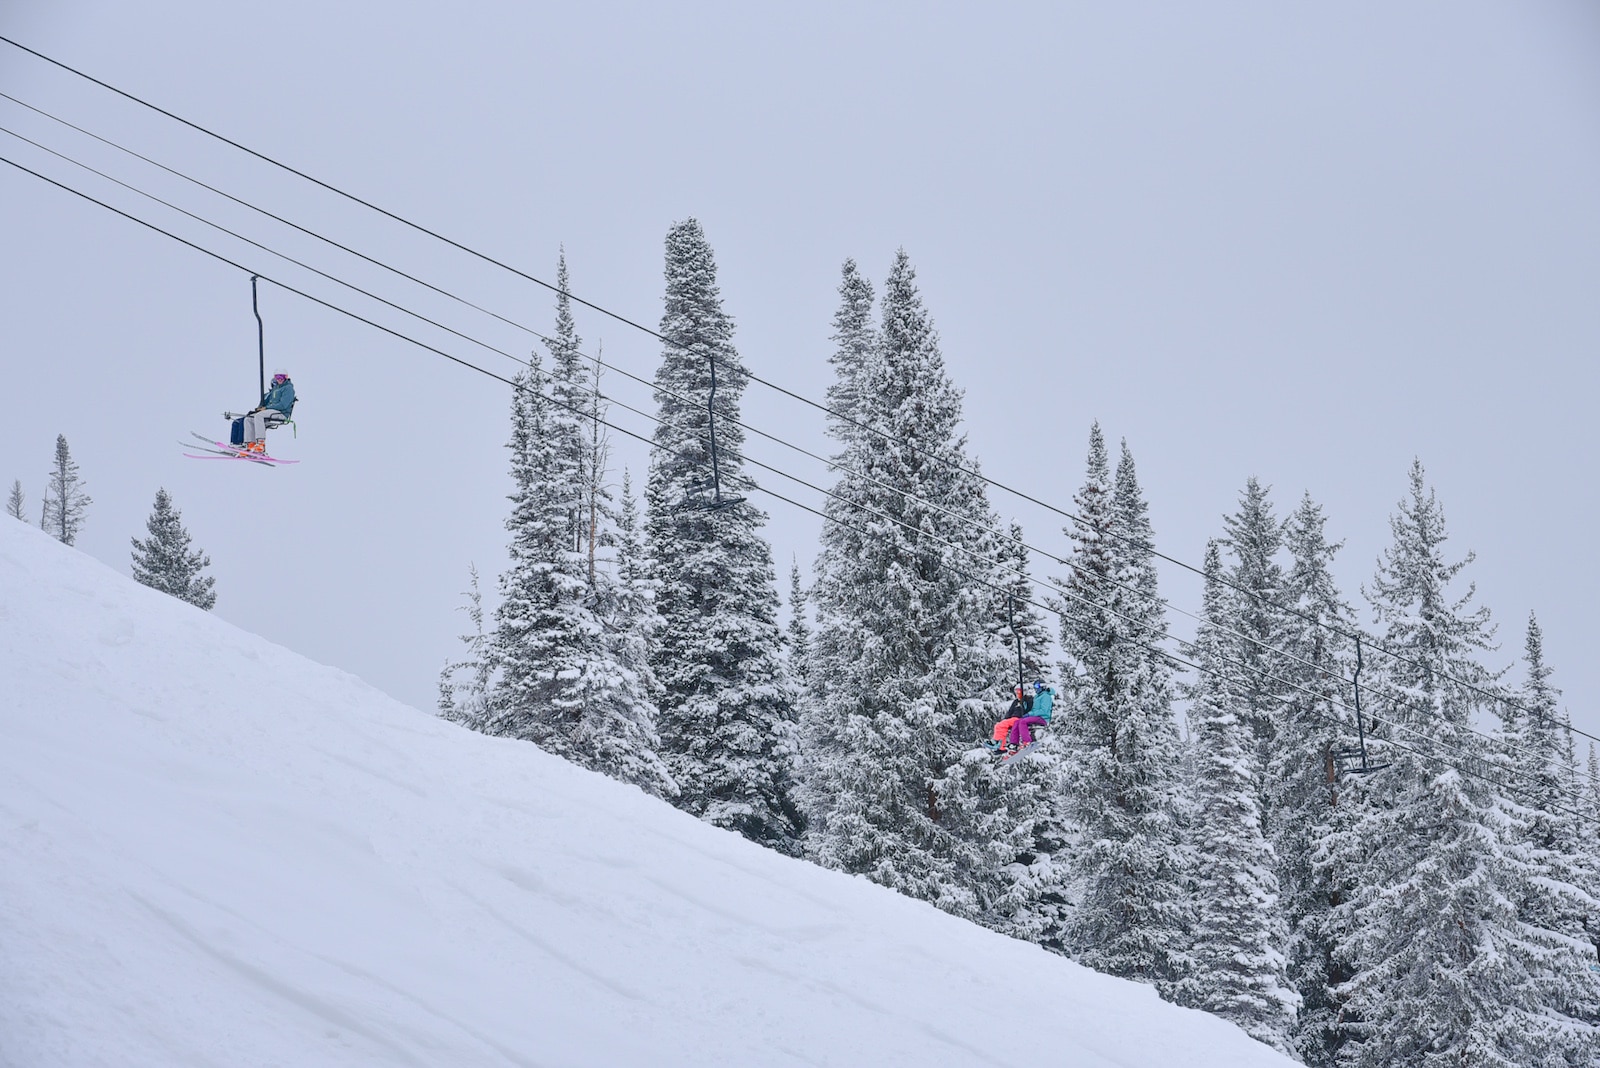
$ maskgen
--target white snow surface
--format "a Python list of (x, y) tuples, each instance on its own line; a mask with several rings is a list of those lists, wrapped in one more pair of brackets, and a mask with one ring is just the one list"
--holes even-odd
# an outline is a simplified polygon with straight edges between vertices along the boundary
[(864, 881), (771, 853), (621, 784), (550, 757), (530, 744), (482, 737), (395, 702), (348, 674), (314, 663), (128, 579), (19, 522), (0, 521), (0, 1063), (10, 1066), (198, 1066), (867, 1065), (1278, 1066), (1292, 1063), (1220, 1019), (1160, 1002), (1149, 987), (1098, 975), (1036, 947), (1000, 936)]

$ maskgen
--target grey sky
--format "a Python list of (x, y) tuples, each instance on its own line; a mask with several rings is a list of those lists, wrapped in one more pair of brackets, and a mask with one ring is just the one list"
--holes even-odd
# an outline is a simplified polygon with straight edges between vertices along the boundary
[[(1600, 10), (1587, 3), (941, 5), (387, 4), (12, 3), (0, 10), (1, 32), (546, 279), (564, 243), (576, 293), (651, 325), (659, 319), (662, 239), (673, 220), (698, 216), (713, 243), (740, 353), (755, 372), (820, 399), (840, 261), (851, 255), (880, 283), (898, 246), (911, 254), (986, 474), (1067, 508), (1080, 479), (1090, 419), (1134, 448), (1161, 550), (1196, 563), (1249, 474), (1271, 485), (1281, 513), (1307, 489), (1325, 506), (1349, 596), (1369, 581), (1412, 457), (1421, 457), (1448, 515), (1452, 549), (1479, 553), (1468, 573), (1501, 625), (1500, 665), (1517, 659), (1528, 610), (1536, 610), (1575, 721), (1600, 734), (1593, 425), (1600, 324)], [(219, 614), (425, 707), (464, 616), (453, 611), (474, 561), (491, 589), (503, 555), (505, 388), (266, 285), (267, 364), (288, 367), (302, 395), (300, 439), (272, 443), (301, 466), (274, 472), (180, 459), (177, 440), (254, 399), (255, 335), (246, 276), (4, 167), (0, 309), (9, 404), (0, 428), (0, 483), (20, 477), (36, 514), (56, 433), (66, 433), (95, 500), (79, 547), (123, 570), (159, 485), (167, 487), (218, 578)], [(4, 48), (0, 87), (542, 330), (553, 321), (551, 297)], [(0, 121), (515, 352), (531, 339), (316, 247), (0, 101)], [(367, 302), (112, 189), (110, 198), (269, 274), (367, 311)], [(642, 334), (580, 310), (585, 347), (648, 378), (659, 349)], [(819, 413), (752, 386), (745, 418), (827, 453)], [(815, 555), (815, 519), (767, 501), (779, 568)], [(996, 493), (1034, 542), (1061, 548), (1060, 519)], [(99, 193), (105, 186), (0, 134), (1, 153)], [(752, 439), (751, 455), (822, 482), (818, 465)], [(1198, 608), (1198, 580), (1166, 568), (1163, 588), (1180, 607)], [(509, 362), (451, 340), (444, 347), (507, 374)], [(607, 392), (648, 409), (648, 392), (612, 376)], [(619, 440), (618, 459), (642, 473), (643, 451)], [(443, 341), (379, 307), (373, 317)]]

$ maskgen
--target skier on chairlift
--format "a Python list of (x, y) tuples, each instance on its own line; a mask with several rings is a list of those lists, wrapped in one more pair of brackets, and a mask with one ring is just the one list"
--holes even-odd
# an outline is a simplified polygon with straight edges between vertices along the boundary
[(1036, 679), (1030, 689), (1019, 684), (1013, 691), (1014, 698), (1005, 718), (995, 725), (992, 740), (984, 743), (990, 750), (1001, 754), (1004, 760), (1034, 743), (1033, 729), (1049, 725), (1053, 712), (1054, 691), (1040, 679)]
[(1032, 731), (1035, 727), (1048, 726), (1052, 718), (1054, 691), (1041, 679), (1036, 679), (1033, 684), (1033, 692), (1030, 710), (1014, 722), (1008, 734), (1007, 749), (1013, 752), (1033, 744), (1034, 738)]
[(285, 370), (280, 368), (275, 371), (269, 388), (258, 406), (242, 416), (235, 418), (232, 425), (231, 442), (247, 453), (265, 454), (265, 432), (290, 419), (295, 401), (295, 389)]

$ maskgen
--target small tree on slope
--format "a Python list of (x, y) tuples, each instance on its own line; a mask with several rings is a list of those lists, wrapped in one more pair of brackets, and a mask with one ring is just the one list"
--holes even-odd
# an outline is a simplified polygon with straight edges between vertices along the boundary
[(23, 492), (20, 480), (15, 480), (8, 499), (7, 514), (18, 520), (25, 520), (24, 511), (25, 504)]
[(439, 712), (442, 717), (479, 731), (486, 730), (489, 713), (489, 700), (493, 687), (493, 652), (489, 636), (486, 632), (479, 576), (475, 566), (469, 565), (470, 585), (465, 594), (466, 604), (457, 607), (467, 613), (472, 628), (468, 633), (458, 636), (467, 649), (462, 660), (447, 662), (441, 671), (440, 684)]
[(45, 531), (69, 546), (74, 544), (88, 506), (93, 501), (84, 491), (79, 475), (77, 464), (72, 460), (69, 447), (64, 435), (58, 435), (53, 466), (48, 475), (47, 487), (43, 502), (41, 525)]
[(646, 487), (646, 543), (663, 627), (652, 651), (652, 665), (663, 686), (660, 728), (664, 756), (681, 791), (676, 802), (684, 810), (784, 852), (796, 852), (802, 824), (792, 798), (793, 698), (783, 664), (774, 569), (769, 546), (759, 532), (767, 517), (750, 501), (707, 510), (712, 472), (709, 402), (713, 359), (716, 378), (716, 433), (723, 493), (745, 493), (753, 484), (743, 472), (739, 400), (747, 378), (732, 342), (733, 322), (723, 310), (712, 251), (699, 224), (692, 219), (672, 226), (666, 241), (666, 305), (660, 332), (667, 340), (656, 378), (659, 419)]
[(132, 538), (132, 576), (136, 581), (208, 611), (216, 602), (215, 577), (202, 575), (202, 571), (210, 565), (209, 557), (199, 550), (190, 550), (190, 534), (181, 523), (181, 516), (163, 487), (157, 490), (152, 513), (147, 520), (148, 537), (144, 539)]
[(1190, 652), (1200, 672), (1188, 690), (1192, 744), (1195, 748), (1194, 802), (1196, 818), (1194, 851), (1200, 858), (1192, 948), (1192, 972), (1183, 983), (1183, 1001), (1231, 1020), (1259, 1040), (1287, 1052), (1299, 997), (1287, 981), (1274, 854), (1264, 832), (1257, 798), (1260, 780), (1258, 739), (1252, 725), (1255, 697), (1248, 667), (1226, 653), (1238, 640), (1218, 627), (1218, 621), (1237, 620), (1242, 614), (1219, 582), (1222, 566), (1216, 542), (1207, 547), (1203, 618)]

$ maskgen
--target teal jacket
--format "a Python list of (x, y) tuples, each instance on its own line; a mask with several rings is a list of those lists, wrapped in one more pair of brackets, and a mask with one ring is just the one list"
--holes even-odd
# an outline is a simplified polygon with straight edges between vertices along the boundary
[(1041, 718), (1048, 724), (1052, 719), (1054, 691), (1048, 687), (1034, 695), (1032, 709), (1030, 714)]
[(284, 413), (286, 417), (291, 411), (296, 397), (292, 381), (287, 380), (282, 384), (271, 388), (263, 397), (261, 403), (261, 408), (274, 410)]

